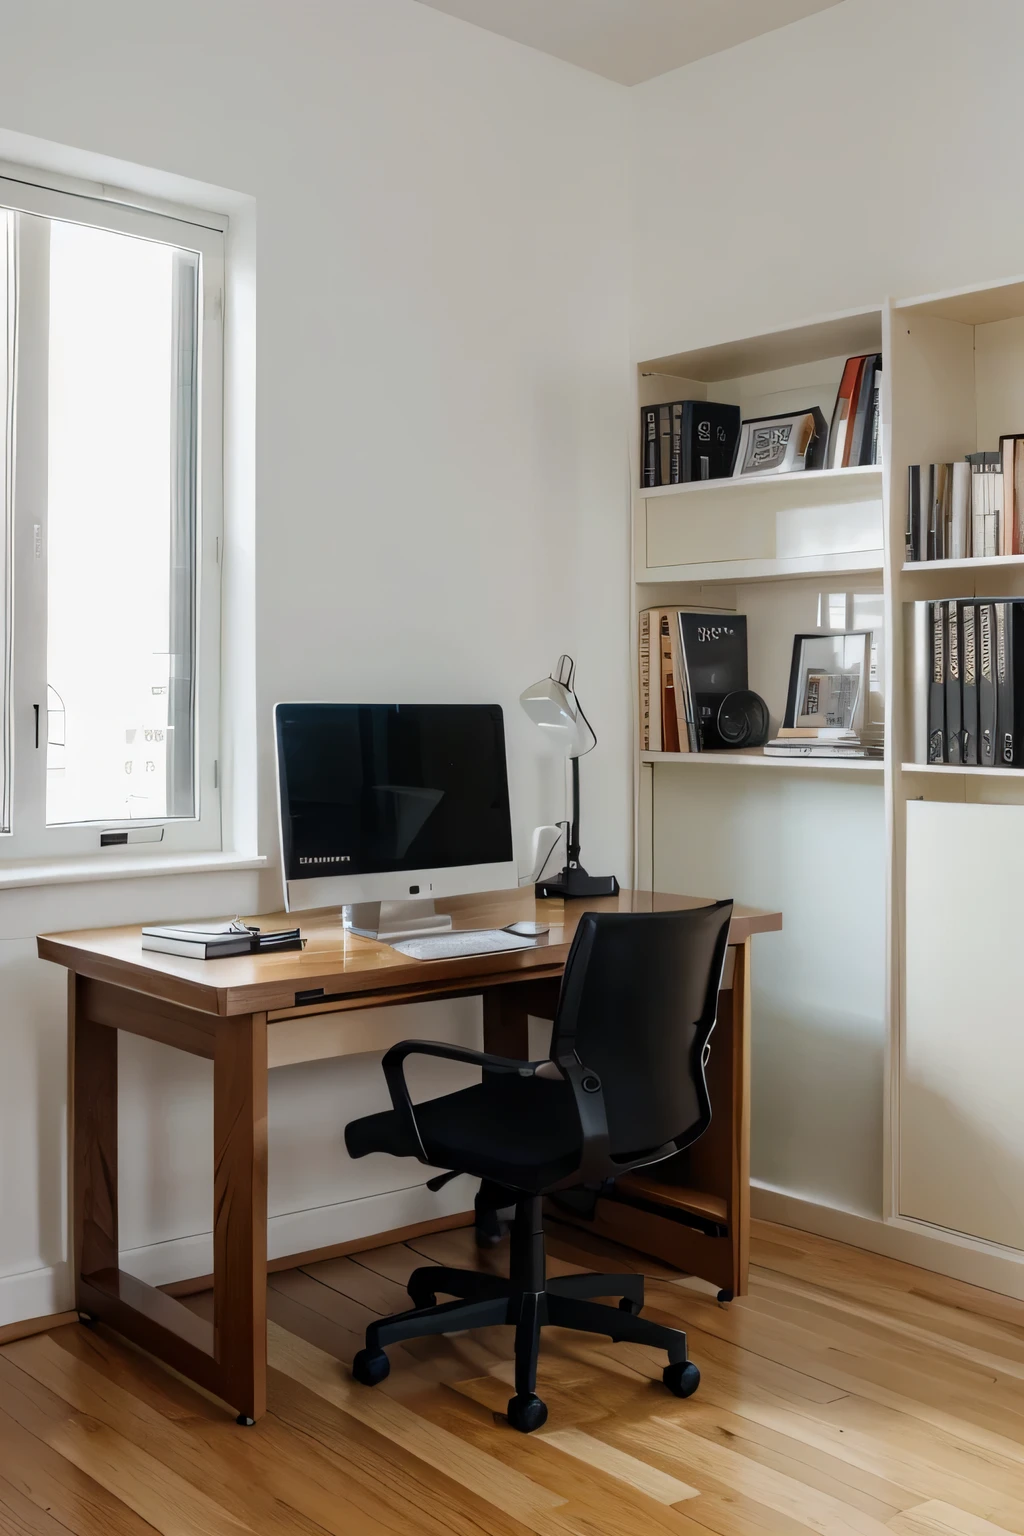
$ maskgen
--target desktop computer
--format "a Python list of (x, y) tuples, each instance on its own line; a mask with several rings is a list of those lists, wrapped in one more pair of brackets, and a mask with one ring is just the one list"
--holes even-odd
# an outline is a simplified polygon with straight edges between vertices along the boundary
[(502, 709), (498, 705), (283, 703), (274, 708), (282, 864), (287, 911), (339, 905), (351, 930), (387, 942), (450, 930), (451, 917), (434, 912), (434, 898), (516, 887)]

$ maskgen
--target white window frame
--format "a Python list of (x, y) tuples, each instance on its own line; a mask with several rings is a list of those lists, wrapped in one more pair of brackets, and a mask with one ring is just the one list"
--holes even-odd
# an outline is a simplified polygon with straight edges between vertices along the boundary
[[(221, 579), (223, 544), (223, 417), (225, 221), (181, 208), (172, 216), (111, 197), (40, 185), (37, 173), (26, 173), (26, 181), (0, 174), (0, 210), (37, 217), (16, 220), (18, 308), (13, 481), (11, 594), (13, 615), (8, 648), (0, 636), (0, 671), (5, 650), (12, 660), (9, 706), (10, 831), (0, 833), (0, 873), (5, 864), (126, 853), (124, 844), (101, 845), (101, 834), (144, 828), (161, 828), (161, 840), (139, 843), (133, 851), (153, 856), (220, 851), (223, 845), (221, 790), (217, 765), (221, 757)], [(193, 817), (144, 818), (46, 826), (46, 487), (47, 479), (46, 406), (47, 349), (45, 293), (33, 309), (33, 286), (41, 269), (39, 258), (40, 219), (57, 219), (126, 234), (196, 253), (199, 257), (198, 436), (195, 549), (195, 813)], [(39, 743), (36, 747), (35, 704), (40, 712)]]

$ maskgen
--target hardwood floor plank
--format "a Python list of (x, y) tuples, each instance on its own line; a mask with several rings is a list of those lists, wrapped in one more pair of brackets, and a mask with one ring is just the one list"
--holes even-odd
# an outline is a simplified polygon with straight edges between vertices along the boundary
[(404, 1285), (358, 1264), (346, 1256), (303, 1266), (301, 1272), (313, 1280), (366, 1307), (379, 1317), (406, 1310), (411, 1304)]
[(359, 1385), (337, 1371), (336, 1362), (319, 1350), (270, 1323), (269, 1330), (269, 1359), (274, 1368), (294, 1378), (328, 1401), (493, 1504), (527, 1523), (530, 1514), (559, 1507), (561, 1497), (480, 1455), (448, 1433), (439, 1430), (392, 1398)]
[(321, 1529), (281, 1499), (278, 1491), (268, 1498), (267, 1489), (254, 1482), (252, 1466), (238, 1466), (235, 1453), (241, 1439), (227, 1414), (221, 1416), (220, 1427), (223, 1431), (215, 1445), (171, 1420), (137, 1394), (71, 1355), (44, 1334), (9, 1347), (9, 1357), (27, 1376), (80, 1413), (120, 1435), (161, 1464), (171, 1475), (199, 1491), (215, 1489), (219, 1501), (253, 1529), (270, 1536), (316, 1536)]
[(596, 1432), (614, 1444), (640, 1445), (679, 1466), (684, 1480), (708, 1476), (824, 1536), (889, 1536), (886, 1524), (843, 1500), (692, 1432), (680, 1419), (652, 1417), (641, 1425), (604, 1425)]
[(198, 1489), (122, 1434), (110, 1429), (102, 1421), (76, 1411), (13, 1364), (7, 1354), (33, 1339), (6, 1346), (0, 1361), (0, 1387), (4, 1407), (9, 1416), (165, 1536), (237, 1536), (252, 1529), (208, 1493)]
[(698, 1490), (651, 1466), (638, 1457), (622, 1451), (583, 1432), (571, 1428), (541, 1434), (539, 1439), (591, 1467), (597, 1468), (643, 1493), (658, 1502), (669, 1506), (699, 1496)]
[(103, 1484), (81, 1470), (74, 1460), (35, 1436), (4, 1410), (7, 1392), (0, 1385), (0, 1475), (28, 1502), (51, 1515), (76, 1536), (154, 1536), (155, 1528), (109, 1492)]
[(1007, 1536), (1005, 1528), (937, 1501), (930, 1501), (907, 1511), (891, 1523), (890, 1529), (898, 1536)]
[(5, 1478), (0, 1475), (0, 1536), (68, 1536), (69, 1527), (61, 1523), (46, 1509), (36, 1504)]

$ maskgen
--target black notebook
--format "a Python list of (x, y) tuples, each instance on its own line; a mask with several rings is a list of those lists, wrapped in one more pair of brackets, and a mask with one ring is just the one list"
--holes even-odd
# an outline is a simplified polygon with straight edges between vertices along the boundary
[(679, 611), (678, 618), (682, 653), (697, 739), (696, 750), (725, 750), (730, 745), (720, 737), (717, 725), (719, 707), (729, 693), (747, 689), (747, 641), (746, 616), (734, 613), (712, 613)]

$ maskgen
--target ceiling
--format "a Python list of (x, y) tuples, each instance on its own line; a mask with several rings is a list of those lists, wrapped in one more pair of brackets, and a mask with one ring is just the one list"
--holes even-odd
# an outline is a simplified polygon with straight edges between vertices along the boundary
[(420, 0), (438, 10), (626, 85), (634, 85), (831, 7), (842, 0)]

